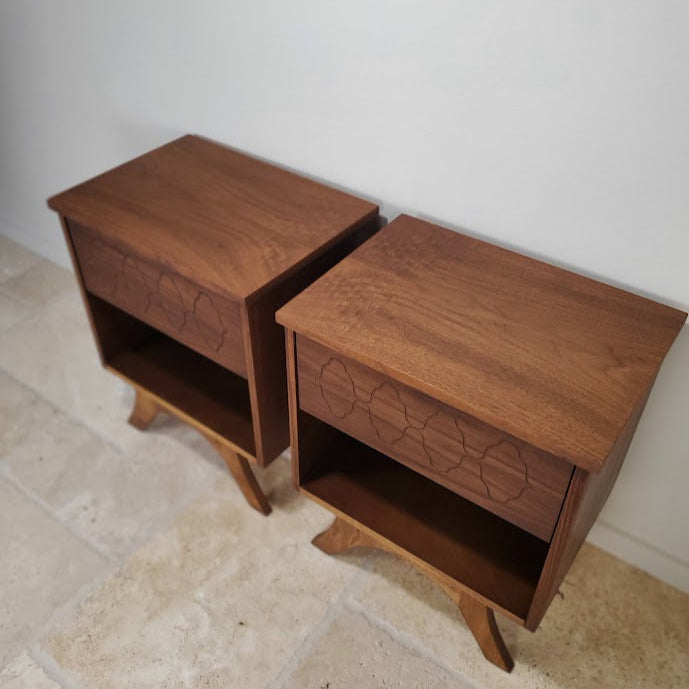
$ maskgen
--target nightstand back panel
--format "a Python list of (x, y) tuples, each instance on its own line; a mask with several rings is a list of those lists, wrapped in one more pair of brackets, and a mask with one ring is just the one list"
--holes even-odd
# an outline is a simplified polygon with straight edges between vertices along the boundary
[(456, 409), (451, 408), (372, 369), (349, 359), (311, 340), (298, 336), (297, 343), (299, 406), (305, 411), (349, 434), (542, 539), (548, 541), (552, 535), (572, 473), (572, 466), (563, 460), (543, 452)]
[(242, 333), (240, 307), (238, 303), (202, 288), (198, 285), (161, 265), (157, 265), (105, 242), (93, 231), (73, 221), (68, 221), (69, 230), (86, 289), (96, 295), (243, 377), (246, 377), (246, 365)]

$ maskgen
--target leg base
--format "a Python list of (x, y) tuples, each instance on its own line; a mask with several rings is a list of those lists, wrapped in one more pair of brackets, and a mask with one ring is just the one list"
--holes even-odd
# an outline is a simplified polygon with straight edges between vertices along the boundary
[(129, 418), (128, 422), (137, 429), (142, 431), (148, 428), (158, 414), (162, 410), (153, 397), (149, 395), (140, 389), (136, 389), (135, 394), (135, 403)]
[(317, 536), (312, 540), (312, 544), (327, 554), (332, 555), (343, 552), (358, 546), (381, 548), (376, 540), (364, 533), (341, 518), (337, 517), (331, 526)]
[[(273, 510), (258, 483), (246, 458), (241, 456), (228, 446), (204, 433), (205, 437), (216, 449), (224, 461), (247, 501), (252, 507), (264, 515), (267, 515)], [(158, 414), (166, 410), (151, 395), (137, 388), (134, 406), (128, 421), (133, 426), (142, 431), (148, 428)]]
[[(509, 672), (513, 669), (514, 662), (509, 653), (496, 623), (494, 611), (458, 586), (453, 586), (447, 579), (434, 576), (433, 570), (422, 570), (443, 589), (457, 605), (485, 658), (504, 671)], [(388, 546), (385, 542), (363, 532), (340, 517), (336, 517), (332, 525), (313, 539), (311, 543), (327, 554), (332, 555), (343, 552), (357, 546), (371, 547), (395, 554), (394, 550)]]
[(218, 452), (225, 462), (230, 472), (243, 494), (248, 503), (255, 509), (265, 516), (271, 513), (272, 509), (266, 497), (256, 479), (247, 459), (236, 452), (229, 447), (215, 440), (210, 440)]
[(505, 644), (495, 619), (494, 611), (473, 597), (462, 593), (459, 598), (458, 605), (460, 611), (477, 642), (484, 656), (487, 660), (506, 672), (511, 672), (514, 666), (514, 662)]

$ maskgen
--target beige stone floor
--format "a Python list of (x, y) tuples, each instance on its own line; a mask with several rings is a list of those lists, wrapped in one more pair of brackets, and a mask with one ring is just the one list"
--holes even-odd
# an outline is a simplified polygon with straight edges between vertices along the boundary
[(689, 687), (689, 597), (591, 546), (584, 547), (538, 632), (533, 635), (504, 620), (499, 620), (517, 665), (510, 676), (485, 663), (449, 600), (417, 572), (391, 557), (365, 550), (341, 557), (327, 557), (309, 545), (310, 539), (331, 521), (327, 512), (295, 494), (290, 488), (288, 460), (282, 458), (258, 475), (275, 509), (267, 519), (250, 509), (212, 451), (194, 431), (170, 419), (160, 419), (144, 434), (125, 424), (133, 394), (125, 386), (101, 370), (72, 275), (0, 237), (0, 688), (88, 689), (124, 687), (358, 688), (400, 687), (659, 688)]

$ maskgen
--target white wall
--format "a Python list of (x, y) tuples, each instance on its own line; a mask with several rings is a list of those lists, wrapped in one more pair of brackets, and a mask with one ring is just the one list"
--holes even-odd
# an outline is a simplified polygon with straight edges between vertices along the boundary
[[(393, 0), (219, 0), (211, 2), (54, 0), (3, 0), (0, 4), (0, 211), (2, 230), (45, 255), (66, 261), (57, 219), (46, 210), (45, 197), (187, 131), (200, 133), (379, 200), (390, 217), (403, 210), (461, 228), (688, 309), (689, 287), (686, 265), (689, 248), (689, 4), (683, 1), (583, 0), (453, 0), (448, 2)], [(666, 362), (615, 490), (591, 540), (689, 591), (689, 418), (689, 335), (684, 331)]]

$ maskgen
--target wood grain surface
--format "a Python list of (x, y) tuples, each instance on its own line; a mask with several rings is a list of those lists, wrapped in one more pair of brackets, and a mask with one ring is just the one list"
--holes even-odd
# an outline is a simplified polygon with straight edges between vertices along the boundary
[(380, 229), (378, 218), (352, 231), (295, 273), (263, 293), (242, 308), (244, 350), (247, 354), (247, 369), (254, 420), (254, 430), (256, 438), (256, 457), (259, 464), (266, 465), (289, 446), (289, 419), (285, 370), (285, 346), (284, 329), (275, 321), (275, 311)]
[(376, 205), (197, 136), (187, 135), (51, 198), (48, 202), (51, 208), (73, 220), (96, 231), (105, 240), (126, 253), (135, 247), (140, 256), (217, 293), (229, 293), (240, 299), (250, 298), (275, 281), (286, 277), (354, 228), (377, 216), (378, 209)]
[(297, 336), (299, 405), (302, 409), (394, 458), (431, 479), (547, 541), (551, 537), (573, 469), (571, 464), (535, 449), (520, 440), (426, 396), (371, 369), (346, 358), (319, 344)]
[(585, 277), (411, 217), (401, 216), (279, 311), (277, 320), (287, 327), (518, 438), (535, 447), (591, 471), (599, 472), (686, 318), (686, 313)]

